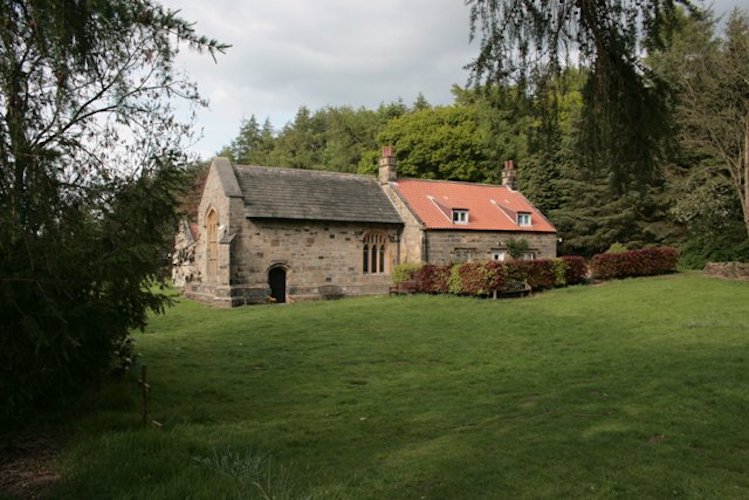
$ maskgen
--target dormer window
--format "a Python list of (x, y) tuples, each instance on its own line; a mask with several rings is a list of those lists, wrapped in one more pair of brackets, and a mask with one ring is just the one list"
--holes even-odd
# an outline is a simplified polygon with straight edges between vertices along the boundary
[(468, 224), (468, 209), (452, 209), (452, 220), (454, 224), (464, 224), (462, 225)]
[(531, 220), (531, 213), (525, 212), (519, 212), (517, 215), (517, 222), (518, 226), (530, 226), (532, 225)]

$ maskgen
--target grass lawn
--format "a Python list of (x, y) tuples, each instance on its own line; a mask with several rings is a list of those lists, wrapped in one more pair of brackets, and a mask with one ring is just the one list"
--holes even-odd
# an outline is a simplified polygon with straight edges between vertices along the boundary
[(68, 498), (448, 498), (527, 497), (749, 497), (749, 282), (732, 282), (685, 274), (555, 290), (527, 299), (497, 301), (437, 296), (381, 297), (220, 310), (185, 301), (153, 321), (145, 335), (137, 334), (138, 348), (150, 373), (152, 417), (163, 424), (163, 428), (139, 428), (137, 388), (132, 380), (101, 395), (99, 410), (74, 422), (72, 444), (62, 459), (62, 480), (53, 495)]

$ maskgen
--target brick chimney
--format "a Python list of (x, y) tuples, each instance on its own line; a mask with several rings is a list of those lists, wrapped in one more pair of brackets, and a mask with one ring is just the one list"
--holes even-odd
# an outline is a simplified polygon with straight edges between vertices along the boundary
[(502, 171), (502, 185), (508, 187), (513, 190), (515, 189), (515, 177), (516, 173), (514, 164), (514, 160), (508, 160), (504, 162), (504, 167)]
[(391, 145), (387, 145), (382, 148), (381, 156), (379, 160), (379, 182), (383, 185), (397, 180), (397, 161), (393, 153), (393, 149)]

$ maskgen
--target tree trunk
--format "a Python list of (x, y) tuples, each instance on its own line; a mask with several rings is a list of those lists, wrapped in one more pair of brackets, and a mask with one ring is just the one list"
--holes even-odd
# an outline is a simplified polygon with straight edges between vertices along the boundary
[(749, 113), (748, 113), (745, 121), (744, 138), (743, 165), (743, 198), (741, 202), (745, 226), (747, 233), (747, 238), (749, 238)]

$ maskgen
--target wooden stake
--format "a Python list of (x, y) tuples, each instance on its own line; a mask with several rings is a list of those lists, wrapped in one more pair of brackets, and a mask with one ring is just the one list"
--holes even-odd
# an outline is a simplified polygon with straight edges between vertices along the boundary
[(147, 382), (147, 367), (144, 365), (142, 365), (141, 370), (141, 378), (137, 381), (141, 387), (142, 391), (142, 414), (143, 426), (146, 427), (148, 426), (148, 394), (150, 386)]

